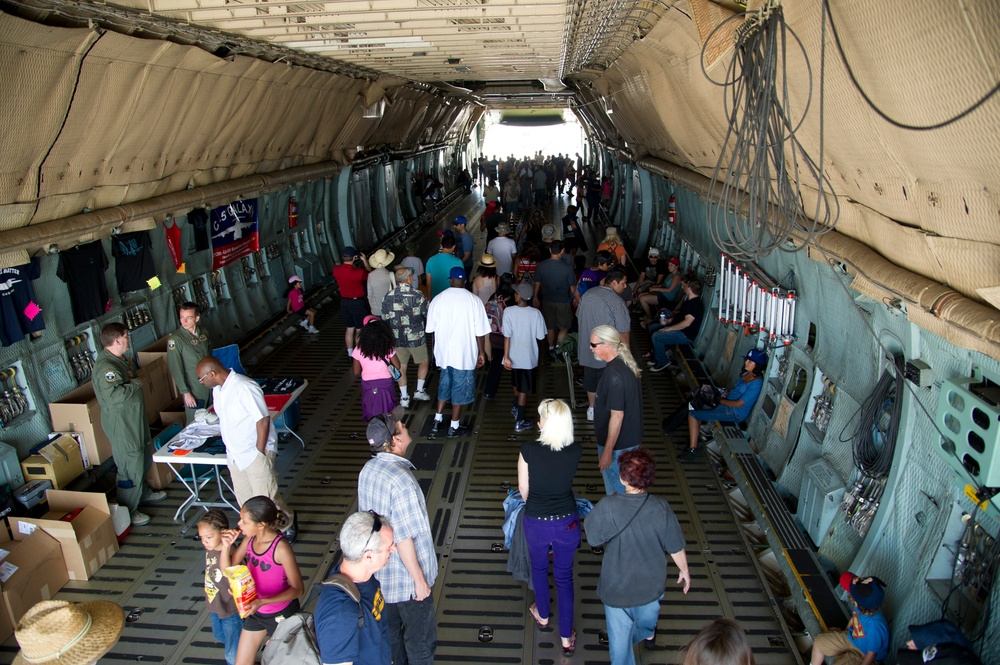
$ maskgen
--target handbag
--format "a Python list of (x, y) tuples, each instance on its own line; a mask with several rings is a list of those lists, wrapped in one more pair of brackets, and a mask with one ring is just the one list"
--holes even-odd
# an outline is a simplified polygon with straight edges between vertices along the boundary
[(389, 371), (392, 380), (398, 382), (401, 377), (401, 371), (385, 359), (383, 357), (383, 361), (386, 365)]
[(724, 397), (725, 391), (708, 384), (703, 384), (691, 394), (690, 404), (694, 410), (710, 410), (716, 408), (719, 404), (720, 400)]

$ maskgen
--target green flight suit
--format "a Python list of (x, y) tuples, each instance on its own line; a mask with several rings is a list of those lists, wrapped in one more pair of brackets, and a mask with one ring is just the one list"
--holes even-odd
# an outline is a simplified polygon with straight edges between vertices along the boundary
[[(194, 336), (182, 327), (170, 334), (167, 343), (167, 354), (168, 368), (180, 394), (191, 393), (194, 398), (203, 402), (203, 408), (207, 408), (211, 402), (211, 390), (203, 386), (198, 380), (196, 369), (198, 362), (206, 356), (210, 355), (211, 347), (208, 337), (197, 327)], [(189, 424), (193, 421), (195, 409), (185, 407), (186, 419)]]
[(105, 348), (98, 353), (93, 369), (92, 382), (101, 411), (101, 424), (110, 442), (113, 456), (118, 469), (117, 478), (117, 493), (119, 504), (133, 511), (137, 509), (146, 490), (145, 479), (151, 463), (149, 423), (146, 418), (142, 387), (130, 360), (116, 357)]

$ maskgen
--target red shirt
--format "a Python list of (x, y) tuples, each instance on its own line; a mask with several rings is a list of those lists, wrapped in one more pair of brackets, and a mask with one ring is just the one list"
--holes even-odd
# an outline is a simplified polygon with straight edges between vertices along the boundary
[(344, 263), (334, 266), (332, 273), (338, 285), (342, 298), (347, 298), (351, 299), (365, 297), (365, 293), (364, 284), (367, 280), (368, 272), (362, 268), (358, 268), (349, 263)]

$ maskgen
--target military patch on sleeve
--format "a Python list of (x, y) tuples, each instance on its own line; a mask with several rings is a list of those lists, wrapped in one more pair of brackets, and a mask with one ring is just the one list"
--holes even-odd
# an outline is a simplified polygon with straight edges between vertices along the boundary
[(176, 343), (174, 339), (170, 339), (167, 344), (167, 346), (168, 350), (172, 350), (176, 348)]
[(117, 374), (113, 371), (109, 371), (105, 373), (105, 379), (109, 382), (113, 382), (117, 380)]

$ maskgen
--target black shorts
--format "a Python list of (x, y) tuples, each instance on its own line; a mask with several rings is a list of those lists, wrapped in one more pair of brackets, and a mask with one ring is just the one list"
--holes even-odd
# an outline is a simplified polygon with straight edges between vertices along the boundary
[(300, 611), (300, 605), (297, 598), (283, 609), (276, 613), (270, 614), (265, 614), (258, 612), (245, 618), (243, 622), (243, 630), (248, 631), (266, 631), (267, 635), (271, 635), (276, 627), (278, 622), (295, 614)]
[(368, 302), (364, 296), (359, 298), (345, 298), (341, 300), (341, 309), (345, 323), (347, 328), (359, 328), (363, 326), (363, 321), (366, 316), (370, 314)]
[(534, 395), (536, 390), (536, 381), (537, 368), (530, 369), (512, 369), (512, 385), (515, 391), (525, 394)]
[(293, 310), (293, 313), (299, 316), (303, 320), (308, 318), (307, 312), (309, 307), (304, 306), (298, 310)]
[(597, 386), (605, 368), (595, 368), (584, 366), (583, 383), (585, 391), (589, 393), (596, 392)]

